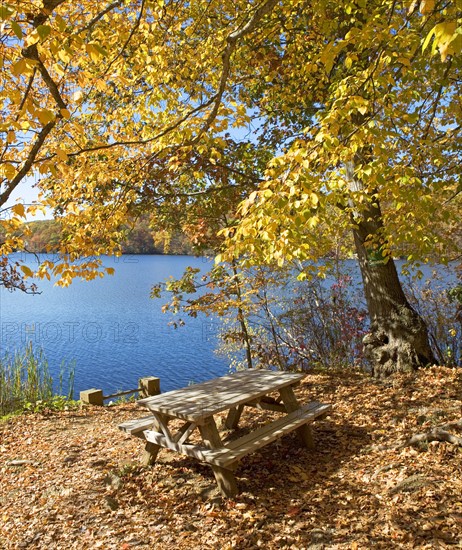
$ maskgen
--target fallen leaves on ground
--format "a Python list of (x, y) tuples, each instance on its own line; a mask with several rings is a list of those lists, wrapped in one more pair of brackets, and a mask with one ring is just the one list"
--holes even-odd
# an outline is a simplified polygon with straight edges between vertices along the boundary
[[(220, 497), (210, 466), (162, 449), (155, 467), (141, 467), (139, 463), (143, 443), (119, 431), (116, 425), (144, 413), (134, 404), (102, 408), (87, 407), (77, 411), (20, 416), (0, 425), (0, 548), (11, 549), (179, 549), (295, 549), (442, 548), (462, 547), (462, 448), (443, 442), (400, 448), (397, 443), (435, 426), (457, 421), (462, 417), (462, 371), (436, 367), (412, 376), (401, 376), (382, 382), (354, 372), (308, 375), (296, 393), (301, 401), (318, 400), (335, 404), (331, 416), (314, 424), (317, 447), (313, 452), (300, 447), (294, 433), (243, 459), (236, 472), (240, 493), (234, 500)], [(248, 408), (241, 419), (242, 430), (251, 429), (273, 414)]]

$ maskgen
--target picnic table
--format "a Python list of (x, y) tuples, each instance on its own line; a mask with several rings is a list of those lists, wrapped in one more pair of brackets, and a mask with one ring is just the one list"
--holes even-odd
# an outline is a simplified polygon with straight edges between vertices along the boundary
[[(333, 406), (315, 401), (302, 405), (296, 399), (293, 389), (304, 378), (304, 374), (252, 369), (234, 373), (202, 383), (139, 400), (138, 404), (151, 412), (149, 416), (122, 423), (119, 428), (129, 434), (142, 438), (146, 442), (144, 460), (145, 465), (154, 464), (158, 451), (162, 448), (170, 449), (211, 465), (220, 491), (224, 496), (234, 496), (238, 491), (233, 471), (240, 459), (296, 429), (301, 443), (309, 449), (315, 448), (310, 424), (316, 419), (325, 416)], [(280, 412), (282, 416), (233, 441), (223, 443), (214, 418), (217, 413), (228, 411), (225, 423), (227, 429), (237, 428), (243, 409), (248, 406)], [(169, 427), (172, 418), (182, 421), (181, 427), (173, 433)], [(190, 436), (197, 428), (202, 442), (194, 444), (189, 441)]]

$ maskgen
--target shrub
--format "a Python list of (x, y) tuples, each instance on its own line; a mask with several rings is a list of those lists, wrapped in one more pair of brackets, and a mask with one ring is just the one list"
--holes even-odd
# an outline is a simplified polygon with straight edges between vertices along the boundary
[(406, 294), (411, 304), (422, 317), (427, 325), (431, 345), (434, 353), (440, 364), (450, 367), (462, 366), (462, 285), (451, 286), (448, 290), (448, 282), (443, 273), (434, 271), (431, 277), (423, 284), (411, 279), (407, 280), (405, 287)]
[[(324, 368), (354, 366), (365, 366), (365, 361), (362, 351), (362, 339), (366, 331), (368, 321), (362, 293), (354, 284), (352, 276), (337, 270), (330, 279), (325, 280), (317, 278), (289, 284), (288, 280), (293, 279), (293, 273), (288, 273), (285, 282), (281, 276), (263, 291), (253, 294), (253, 306), (250, 313), (245, 317), (251, 342), (252, 362), (253, 367), (276, 367), (282, 370), (306, 370), (314, 366)], [(242, 353), (243, 337), (239, 324), (227, 321), (224, 325), (220, 335), (221, 341), (219, 352), (227, 356), (234, 368), (245, 368), (248, 362)]]

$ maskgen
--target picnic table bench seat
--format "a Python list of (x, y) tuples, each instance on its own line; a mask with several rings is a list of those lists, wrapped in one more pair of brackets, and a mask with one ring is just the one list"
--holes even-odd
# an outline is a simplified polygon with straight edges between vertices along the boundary
[(144, 439), (144, 431), (152, 427), (155, 422), (155, 418), (153, 414), (148, 416), (131, 420), (118, 425), (119, 429), (130, 435), (136, 436)]
[[(292, 412), (237, 439), (226, 443), (223, 448), (215, 449), (207, 449), (201, 446), (170, 441), (162, 434), (156, 431), (147, 429), (144, 432), (144, 436), (147, 441), (173, 450), (207, 463), (233, 470), (238, 461), (248, 454), (253, 452), (298, 428), (302, 425), (312, 422), (316, 419), (325, 416), (331, 410), (332, 405), (313, 401)], [(149, 417), (143, 419), (147, 422)]]

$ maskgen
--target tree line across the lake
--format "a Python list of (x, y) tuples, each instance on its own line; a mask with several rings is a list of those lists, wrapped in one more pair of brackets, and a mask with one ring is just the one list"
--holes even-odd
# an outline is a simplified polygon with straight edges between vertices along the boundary
[[(185, 234), (179, 231), (167, 236), (150, 228), (148, 220), (144, 217), (137, 220), (132, 226), (125, 229), (126, 236), (122, 244), (122, 254), (178, 254), (180, 255), (192, 253), (192, 246)], [(62, 227), (58, 220), (43, 220), (29, 223), (29, 233), (26, 239), (26, 247), (29, 252), (38, 253), (55, 253), (60, 251), (60, 245), (62, 238)]]

